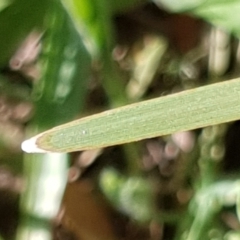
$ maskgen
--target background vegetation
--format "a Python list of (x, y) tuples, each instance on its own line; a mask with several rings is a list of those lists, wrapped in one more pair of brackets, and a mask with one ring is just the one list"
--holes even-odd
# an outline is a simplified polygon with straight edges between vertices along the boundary
[(215, 0), (208, 1), (198, 0), (158, 0), (152, 1), (138, 0), (118, 1), (104, 0), (100, 1), (94, 0), (41, 0), (0, 0), (0, 239), (46, 240), (51, 239), (116, 240), (114, 239), (189, 240), (207, 239), (216, 240), (231, 240), (240, 239), (239, 208), (240, 195), (239, 174), (239, 122), (224, 124), (142, 141), (137, 143), (69, 154), (23, 154), (19, 146), (24, 139), (62, 123), (100, 111), (221, 81), (239, 76), (240, 54), (238, 37), (240, 32), (239, 19), (240, 2), (236, 0), (227, 1)]

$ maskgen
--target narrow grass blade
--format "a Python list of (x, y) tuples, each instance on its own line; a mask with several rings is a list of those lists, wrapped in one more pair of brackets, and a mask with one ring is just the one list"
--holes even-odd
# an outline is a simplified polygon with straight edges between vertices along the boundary
[(41, 149), (52, 152), (69, 152), (104, 147), (131, 142), (153, 137), (170, 134), (175, 132), (189, 130), (222, 123), (240, 119), (240, 79), (233, 80), (206, 86), (163, 97), (134, 104), (108, 111), (68, 123), (54, 128), (39, 135), (38, 136), (23, 143), (23, 149), (28, 152), (37, 151)]

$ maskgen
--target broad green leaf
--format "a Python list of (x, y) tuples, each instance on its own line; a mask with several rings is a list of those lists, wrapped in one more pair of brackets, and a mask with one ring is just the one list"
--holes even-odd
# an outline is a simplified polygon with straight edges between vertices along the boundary
[(240, 79), (233, 80), (194, 89), (175, 94), (146, 101), (111, 110), (75, 121), (59, 126), (39, 135), (39, 137), (29, 141), (36, 141), (37, 146), (42, 149), (55, 152), (67, 152), (97, 148), (126, 143), (182, 131), (189, 130), (236, 120), (240, 118), (240, 109), (239, 105), (240, 99)]

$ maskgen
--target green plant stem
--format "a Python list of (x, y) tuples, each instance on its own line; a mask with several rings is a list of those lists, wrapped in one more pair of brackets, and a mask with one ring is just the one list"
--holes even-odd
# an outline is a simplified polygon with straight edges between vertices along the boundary
[(209, 205), (208, 205), (206, 201), (203, 201), (202, 204), (199, 204), (196, 211), (196, 214), (193, 221), (189, 231), (186, 238), (183, 239), (188, 240), (199, 240), (203, 239), (203, 234), (205, 234), (204, 230), (206, 230), (206, 226), (210, 223), (215, 213), (216, 212), (212, 211), (213, 206)]
[(22, 211), (21, 223), (18, 229), (17, 240), (31, 240), (38, 239), (45, 240), (52, 239), (51, 228), (51, 220), (57, 215), (67, 180), (68, 157), (67, 154), (28, 154), (24, 159), (24, 168), (27, 186), (26, 190), (21, 199), (21, 213)]

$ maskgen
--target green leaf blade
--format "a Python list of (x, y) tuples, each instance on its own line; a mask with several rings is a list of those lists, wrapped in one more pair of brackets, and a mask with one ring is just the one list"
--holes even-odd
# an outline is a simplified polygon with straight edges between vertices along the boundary
[(108, 111), (88, 117), (59, 126), (41, 134), (37, 141), (37, 146), (47, 151), (60, 152), (69, 152), (111, 146), (169, 134), (180, 131), (190, 130), (240, 119), (240, 109), (239, 105), (240, 99), (240, 79), (233, 80), (215, 84), (187, 91), (134, 104)]

